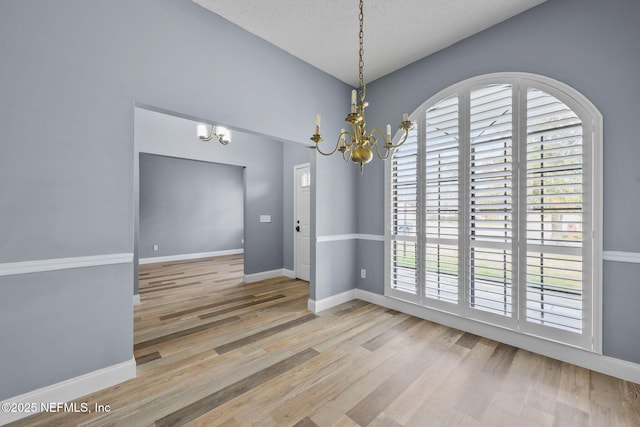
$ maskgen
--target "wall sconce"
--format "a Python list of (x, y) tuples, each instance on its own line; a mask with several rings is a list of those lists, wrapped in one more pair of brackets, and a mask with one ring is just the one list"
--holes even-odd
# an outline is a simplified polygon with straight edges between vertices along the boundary
[(200, 140), (205, 141), (209, 141), (215, 136), (219, 143), (223, 145), (229, 144), (231, 140), (231, 131), (228, 129), (221, 126), (213, 126), (212, 124), (210, 130), (206, 124), (198, 124), (196, 130), (197, 136)]

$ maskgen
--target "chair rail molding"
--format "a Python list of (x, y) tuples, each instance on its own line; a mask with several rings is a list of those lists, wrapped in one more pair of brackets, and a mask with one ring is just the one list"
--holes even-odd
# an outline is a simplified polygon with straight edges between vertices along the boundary
[(342, 234), (334, 235), (316, 236), (316, 243), (339, 241), (348, 240), (362, 240), (377, 241), (384, 242), (384, 235), (365, 234), (359, 233), (354, 233), (350, 234)]
[(25, 274), (78, 268), (133, 263), (133, 253), (116, 253), (111, 254), (77, 257), (61, 258), (27, 261), (4, 263), (0, 263), (0, 276), (5, 276)]
[(640, 263), (640, 253), (638, 252), (613, 251), (608, 251), (604, 250), (603, 253), (603, 260), (607, 261), (611, 261), (631, 263)]

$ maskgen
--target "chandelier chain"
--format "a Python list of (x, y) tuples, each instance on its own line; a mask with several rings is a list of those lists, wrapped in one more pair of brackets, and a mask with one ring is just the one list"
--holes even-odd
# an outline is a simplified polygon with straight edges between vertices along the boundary
[(361, 93), (361, 101), (364, 101), (366, 94), (366, 84), (364, 78), (364, 38), (363, 25), (364, 17), (363, 6), (364, 0), (359, 0), (359, 11), (360, 9), (359, 18), (359, 81)]
[(376, 127), (368, 131), (366, 130), (365, 109), (369, 104), (365, 102), (366, 92), (366, 83), (364, 75), (364, 0), (359, 0), (359, 44), (358, 57), (360, 102), (357, 102), (358, 89), (352, 89), (351, 94), (350, 112), (344, 120), (351, 125), (351, 131), (342, 129), (338, 135), (338, 139), (332, 150), (324, 151), (320, 148), (320, 144), (324, 139), (320, 133), (320, 115), (316, 116), (315, 132), (310, 138), (316, 145), (317, 152), (325, 156), (330, 156), (337, 152), (341, 153), (344, 160), (359, 164), (362, 173), (363, 165), (371, 161), (375, 153), (382, 160), (388, 159), (393, 151), (403, 144), (407, 140), (412, 124), (405, 112), (398, 128), (404, 132), (395, 145), (393, 142), (390, 123), (386, 125), (386, 130)]

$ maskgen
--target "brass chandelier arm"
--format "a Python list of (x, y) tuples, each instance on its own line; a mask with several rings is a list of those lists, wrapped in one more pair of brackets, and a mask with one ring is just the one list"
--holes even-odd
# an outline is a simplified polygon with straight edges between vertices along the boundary
[(396, 144), (392, 144), (390, 147), (390, 149), (395, 149), (405, 143), (408, 137), (409, 130), (410, 128), (408, 129), (404, 129), (405, 132), (403, 138), (402, 136), (402, 140)]
[[(329, 152), (324, 152), (320, 149), (319, 145), (323, 138), (319, 135), (315, 135), (311, 139), (316, 142), (316, 150), (321, 154), (325, 156), (329, 156), (334, 154), (335, 152), (339, 150), (343, 152), (343, 158), (344, 156), (344, 152), (351, 148), (353, 144), (354, 139), (353, 134), (347, 131), (344, 131), (339, 134), (338, 139), (333, 150)], [(345, 147), (345, 150), (340, 150), (341, 146), (341, 142), (343, 141), (345, 136), (348, 136), (351, 142), (347, 143), (341, 147)], [(314, 138), (317, 136), (319, 138)]]
[(322, 155), (326, 156), (330, 156), (336, 152), (338, 150), (339, 146), (339, 140), (338, 142), (333, 150), (329, 152), (324, 152), (319, 148), (319, 144), (316, 145), (316, 150)]
[(380, 150), (378, 144), (375, 145), (375, 150), (378, 157), (379, 158), (382, 160), (384, 160), (388, 159), (390, 154), (390, 150), (385, 147), (387, 146), (383, 147), (385, 148), (385, 154), (383, 155), (381, 155)]
[[(371, 131), (370, 138), (375, 138), (375, 143), (371, 144), (375, 146), (377, 156), (382, 160), (386, 160), (389, 158), (391, 151), (399, 147), (406, 142), (408, 137), (408, 133), (409, 129), (404, 129), (404, 135), (401, 140), (401, 141), (396, 144), (392, 144), (390, 139), (388, 142), (387, 139), (384, 135), (382, 128), (375, 128)], [(378, 138), (373, 135), (374, 132), (377, 132), (381, 136), (384, 143), (383, 147), (385, 150), (384, 156), (380, 152), (380, 148), (377, 143)]]
[[(389, 144), (386, 137), (381, 128), (375, 128), (371, 130), (370, 137), (374, 139), (376, 143), (373, 144), (377, 155), (381, 160), (385, 160), (389, 158), (390, 153)], [(384, 143), (383, 148), (385, 149), (385, 153), (383, 156), (380, 152), (380, 148), (378, 143), (377, 145), (378, 138), (374, 136), (374, 132), (378, 132), (381, 138)]]

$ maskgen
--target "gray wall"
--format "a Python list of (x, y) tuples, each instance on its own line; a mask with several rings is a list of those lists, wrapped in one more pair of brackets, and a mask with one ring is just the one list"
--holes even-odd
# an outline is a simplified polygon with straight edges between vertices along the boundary
[[(243, 248), (244, 186), (243, 168), (234, 166), (153, 155), (140, 154), (140, 249), (139, 254), (140, 258), (199, 253), (239, 249)], [(153, 245), (158, 245), (158, 250), (154, 252)]]
[[(56, 0), (4, 0), (0, 2), (0, 148), (0, 263), (134, 252), (135, 199), (134, 194), (134, 105), (145, 105), (287, 141), (307, 141), (317, 113), (323, 114), (323, 129), (335, 134), (342, 126), (344, 106), (350, 87), (187, 0)], [(57, 272), (1, 278), (0, 313), (20, 328), (13, 335), (3, 331), (3, 350), (0, 354), (0, 378), (10, 378), (19, 371), (22, 379), (2, 382), (0, 399), (132, 359), (132, 328), (131, 297), (135, 273), (133, 268), (114, 267), (103, 277), (101, 268), (89, 268), (62, 275)], [(282, 241), (252, 242), (246, 239), (245, 255), (257, 260), (246, 272), (282, 267)], [(76, 325), (93, 325), (92, 333), (72, 335), (65, 341), (71, 352), (49, 352), (42, 339), (45, 331), (65, 331), (71, 318)], [(314, 193), (320, 204), (328, 204), (350, 189), (325, 188)], [(247, 198), (246, 207), (261, 199), (270, 210), (270, 197), (259, 184)], [(41, 301), (52, 301), (63, 316), (40, 316)], [(248, 212), (245, 233), (261, 227)], [(260, 258), (261, 245), (272, 245), (273, 257)], [(270, 234), (282, 236), (282, 220), (271, 224)], [(282, 152), (273, 165), (281, 177)], [(272, 209), (275, 215), (283, 209), (281, 196)], [(99, 284), (103, 289), (99, 292), (86, 292)], [(109, 310), (100, 292), (108, 293)], [(344, 207), (353, 216), (354, 205)]]
[[(356, 265), (358, 266), (357, 283), (357, 288), (383, 295), (384, 291), (384, 269), (382, 264), (384, 259), (384, 241), (379, 241), (365, 240), (359, 239), (357, 243), (357, 252)], [(366, 269), (366, 277), (362, 279), (359, 273), (359, 269)]]
[(291, 143), (284, 143), (283, 172), (283, 268), (291, 270), (295, 270), (294, 261), (294, 233), (295, 223), (294, 214), (295, 210), (294, 201), (294, 167), (301, 164), (310, 163), (311, 149), (301, 144)]
[[(471, 77), (493, 72), (518, 71), (540, 74), (556, 79), (573, 87), (592, 101), (604, 116), (604, 250), (640, 252), (640, 228), (636, 226), (640, 213), (640, 170), (640, 146), (637, 142), (637, 106), (640, 93), (640, 56), (638, 48), (640, 41), (640, 3), (636, 0), (552, 0), (378, 80), (368, 86), (370, 123), (385, 123), (390, 120), (399, 120), (403, 112), (411, 112), (430, 97), (448, 86)], [(603, 342), (605, 355), (640, 363), (640, 311), (632, 309), (622, 310), (637, 292), (640, 265), (604, 262), (604, 308)], [(360, 233), (383, 234), (383, 165), (376, 161), (358, 180), (358, 229)], [(359, 281), (360, 287), (382, 293), (382, 284), (368, 279)], [(381, 254), (380, 242), (362, 242), (369, 252)], [(382, 277), (382, 258), (371, 278)]]
[(118, 286), (119, 282), (130, 280), (132, 273), (132, 264), (120, 264), (0, 277), (0, 324), (5, 326), (0, 329), (0, 379), (0, 401), (69, 378), (77, 376), (79, 372), (90, 372), (131, 358), (133, 338), (133, 314), (131, 309), (132, 299), (130, 286)]
[[(312, 169), (312, 179), (315, 184), (316, 197), (315, 204), (312, 203), (312, 212), (315, 212), (315, 236), (322, 237), (356, 233), (360, 217), (356, 215), (354, 207), (357, 197), (356, 179), (360, 174), (360, 168), (352, 163), (345, 163), (341, 156), (326, 157), (321, 155), (316, 155), (315, 174)], [(355, 288), (358, 284), (353, 280), (359, 270), (357, 263), (357, 246), (353, 240), (318, 241), (312, 250), (312, 260), (315, 259), (315, 270), (312, 262), (312, 268), (311, 299), (318, 300)], [(326, 137), (331, 143), (337, 136), (337, 132)], [(331, 193), (331, 199), (320, 197)]]
[(343, 240), (323, 242), (319, 242), (316, 247), (317, 259), (327, 260), (320, 266), (316, 265), (317, 270), (316, 273), (317, 283), (324, 285), (316, 288), (316, 300), (320, 300), (347, 291), (356, 287), (359, 268), (356, 272), (357, 246), (358, 244), (356, 240), (350, 239), (348, 240)]

